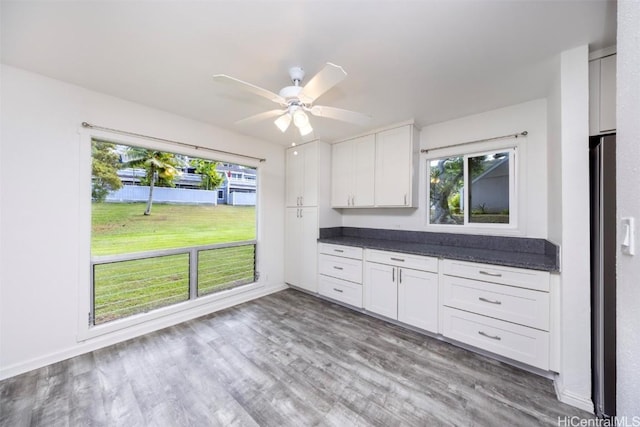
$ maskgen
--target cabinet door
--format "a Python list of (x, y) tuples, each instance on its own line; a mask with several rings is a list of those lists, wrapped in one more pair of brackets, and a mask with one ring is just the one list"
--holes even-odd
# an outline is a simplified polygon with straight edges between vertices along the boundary
[(299, 217), (300, 215), (300, 208), (286, 208), (285, 219), (285, 259), (284, 266), (285, 282), (292, 285), (298, 286), (300, 282), (302, 258), (301, 244), (302, 222)]
[(438, 274), (409, 269), (401, 268), (398, 272), (398, 320), (408, 324), (434, 333), (438, 333)]
[(397, 268), (381, 264), (366, 262), (366, 271), (364, 284), (365, 302), (365, 309), (370, 311), (393, 319), (397, 319), (397, 303), (398, 299), (396, 278), (397, 274)]
[(353, 176), (353, 145), (351, 141), (340, 143), (332, 145), (332, 192), (331, 201), (332, 207), (349, 207), (351, 203)]
[(352, 140), (353, 148), (353, 163), (349, 166), (353, 168), (352, 199), (352, 205), (356, 207), (366, 207), (373, 206), (375, 202), (374, 195), (375, 167), (375, 135), (370, 135)]
[(318, 163), (319, 159), (318, 154), (318, 142), (313, 142), (301, 146), (303, 157), (302, 156), (303, 171), (301, 195), (301, 205), (306, 206), (318, 206)]
[(299, 257), (296, 261), (300, 270), (300, 274), (298, 286), (312, 292), (317, 292), (317, 240), (319, 236), (318, 221), (318, 209), (314, 207), (307, 207), (305, 208), (300, 208), (300, 214), (299, 222), (301, 223), (300, 242), (300, 252)]
[(304, 151), (295, 146), (286, 150), (286, 171), (285, 175), (286, 187), (286, 206), (291, 207), (300, 206), (300, 197), (302, 196), (304, 183)]
[(412, 160), (412, 152), (411, 129), (409, 125), (403, 127), (382, 132), (376, 134), (375, 193), (375, 206), (410, 206), (412, 190), (411, 185), (413, 169)]
[(600, 115), (599, 119), (600, 127), (600, 132), (606, 132), (616, 130), (616, 55), (612, 55), (601, 59), (600, 64)]

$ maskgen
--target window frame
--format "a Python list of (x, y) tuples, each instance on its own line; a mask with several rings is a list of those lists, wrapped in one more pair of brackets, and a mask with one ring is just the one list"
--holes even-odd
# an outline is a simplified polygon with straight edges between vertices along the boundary
[[(80, 166), (78, 183), (80, 191), (78, 231), (79, 235), (78, 256), (79, 279), (78, 292), (78, 323), (77, 341), (81, 342), (112, 333), (126, 333), (128, 329), (133, 333), (150, 324), (156, 324), (160, 327), (176, 323), (175, 318), (192, 318), (194, 313), (200, 315), (215, 311), (215, 307), (227, 307), (244, 300), (243, 294), (264, 288), (266, 284), (265, 279), (260, 276), (260, 263), (259, 248), (261, 237), (260, 221), (261, 203), (260, 181), (262, 172), (259, 161), (221, 153), (211, 157), (206, 151), (154, 140), (94, 129), (81, 127), (78, 131), (79, 137), (79, 162)], [(183, 155), (217, 161), (224, 163), (242, 164), (256, 169), (256, 196), (255, 219), (256, 223), (255, 254), (255, 269), (256, 281), (239, 287), (205, 295), (169, 306), (163, 307), (147, 312), (93, 326), (91, 321), (92, 309), (92, 271), (93, 265), (91, 261), (91, 176), (92, 161), (91, 142), (95, 139), (104, 140), (112, 143), (170, 152)]]
[[(522, 215), (525, 210), (526, 201), (524, 197), (526, 190), (524, 177), (526, 176), (525, 165), (526, 149), (520, 138), (509, 138), (500, 142), (484, 143), (478, 143), (467, 149), (460, 147), (430, 149), (422, 159), (425, 170), (423, 181), (426, 185), (425, 198), (426, 213), (424, 218), (426, 230), (434, 232), (446, 232), (468, 234), (524, 235), (524, 228), (525, 220)], [(497, 223), (479, 223), (469, 222), (468, 195), (468, 191), (464, 191), (465, 201), (464, 220), (463, 224), (435, 224), (430, 222), (431, 208), (430, 161), (450, 157), (463, 157), (463, 167), (465, 188), (468, 188), (468, 158), (497, 153), (510, 151), (509, 174), (509, 224)]]

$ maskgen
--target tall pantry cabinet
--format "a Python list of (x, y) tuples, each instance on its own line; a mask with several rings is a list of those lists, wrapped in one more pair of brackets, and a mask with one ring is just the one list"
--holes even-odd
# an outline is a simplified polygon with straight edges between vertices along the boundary
[(330, 207), (331, 187), (331, 150), (329, 145), (319, 140), (286, 149), (286, 169), (285, 178), (286, 182), (285, 245), (285, 279), (286, 283), (311, 292), (317, 292), (317, 240), (320, 227), (334, 227), (340, 225), (340, 215)]

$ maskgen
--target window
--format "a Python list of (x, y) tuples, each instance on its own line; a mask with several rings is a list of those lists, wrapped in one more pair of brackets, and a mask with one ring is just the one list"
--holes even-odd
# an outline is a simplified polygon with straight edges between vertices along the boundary
[(515, 186), (515, 147), (496, 151), (464, 155), (451, 156), (427, 160), (429, 185), (428, 190), (429, 209), (428, 225), (447, 225), (465, 227), (503, 227), (516, 225), (515, 207), (517, 206)]
[(98, 325), (256, 282), (256, 185), (251, 190), (252, 194), (240, 205), (227, 205), (219, 201), (224, 192), (217, 188), (225, 183), (219, 163), (210, 159), (189, 157), (180, 154), (92, 140), (92, 204), (91, 267), (92, 279), (90, 325)]

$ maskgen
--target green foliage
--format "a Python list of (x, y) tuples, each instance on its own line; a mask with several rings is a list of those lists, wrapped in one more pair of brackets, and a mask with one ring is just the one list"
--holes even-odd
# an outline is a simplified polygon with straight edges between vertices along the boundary
[(449, 197), (448, 204), (449, 202), (449, 210), (455, 214), (459, 214), (461, 211), (460, 206), (460, 192), (456, 192), (456, 193)]
[(201, 175), (201, 187), (205, 190), (214, 190), (220, 186), (224, 182), (224, 178), (216, 169), (218, 162), (201, 159), (194, 159), (190, 161), (192, 166), (196, 168), (195, 172)]
[(117, 172), (121, 165), (120, 161), (120, 157), (115, 151), (115, 145), (107, 142), (92, 140), (92, 200), (99, 202), (104, 201), (109, 192), (116, 191), (122, 187), (122, 183), (117, 174)]
[(145, 178), (141, 180), (141, 184), (149, 186), (149, 195), (145, 210), (143, 215), (150, 215), (153, 201), (153, 190), (155, 186), (170, 187), (175, 187), (174, 181), (180, 173), (176, 167), (180, 165), (180, 160), (175, 154), (166, 152), (150, 150), (137, 147), (128, 147), (127, 153), (130, 159), (125, 165), (132, 168), (143, 167), (146, 171)]

